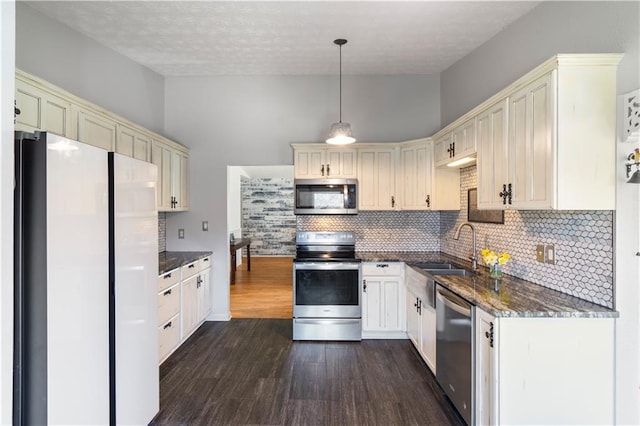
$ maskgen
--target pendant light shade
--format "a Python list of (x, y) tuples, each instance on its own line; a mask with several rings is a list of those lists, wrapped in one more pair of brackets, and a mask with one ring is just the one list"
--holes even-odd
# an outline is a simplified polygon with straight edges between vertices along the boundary
[(342, 58), (341, 51), (342, 45), (347, 43), (347, 39), (334, 39), (334, 44), (338, 45), (340, 50), (340, 82), (339, 89), (340, 87), (339, 96), (339, 122), (332, 124), (329, 133), (326, 143), (336, 145), (342, 145), (351, 144), (357, 140), (353, 137), (351, 126), (349, 123), (343, 123), (341, 119), (342, 111)]

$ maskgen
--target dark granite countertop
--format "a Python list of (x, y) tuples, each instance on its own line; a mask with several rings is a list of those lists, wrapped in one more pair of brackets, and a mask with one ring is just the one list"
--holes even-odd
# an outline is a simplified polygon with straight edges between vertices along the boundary
[[(487, 267), (479, 266), (478, 273), (467, 276), (434, 276), (437, 282), (483, 310), (497, 317), (551, 317), (614, 318), (619, 316), (618, 312), (582, 299), (524, 280), (504, 274), (498, 290), (494, 290), (494, 281), (489, 276)], [(386, 262), (401, 261), (411, 265), (416, 262), (438, 262), (446, 261), (464, 269), (471, 270), (471, 265), (469, 261), (438, 252), (358, 252), (357, 257), (365, 262)], [(422, 273), (427, 273), (418, 268), (413, 268)]]
[(210, 251), (165, 251), (159, 253), (159, 276), (167, 272), (190, 263), (213, 253)]

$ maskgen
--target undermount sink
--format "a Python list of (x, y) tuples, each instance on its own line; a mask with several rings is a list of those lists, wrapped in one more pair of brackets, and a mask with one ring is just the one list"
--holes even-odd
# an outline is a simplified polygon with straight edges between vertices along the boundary
[(474, 273), (470, 271), (463, 269), (433, 269), (429, 270), (425, 269), (425, 271), (433, 275), (459, 275), (461, 276), (474, 275)]
[(414, 262), (416, 263), (411, 263), (411, 265), (420, 269), (429, 270), (451, 270), (452, 268), (452, 264), (444, 262)]

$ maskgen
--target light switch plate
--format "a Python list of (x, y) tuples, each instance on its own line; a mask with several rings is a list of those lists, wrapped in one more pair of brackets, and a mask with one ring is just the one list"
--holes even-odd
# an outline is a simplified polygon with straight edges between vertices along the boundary
[(178, 238), (180, 239), (184, 239), (184, 229), (180, 228), (179, 230), (178, 228)]
[(537, 262), (544, 263), (545, 263), (546, 258), (545, 257), (545, 248), (544, 244), (538, 244), (536, 247), (536, 258)]
[(203, 221), (202, 224), (202, 230), (204, 231), (208, 231), (208, 221)]
[(554, 264), (556, 263), (555, 248), (553, 244), (550, 244), (546, 245), (546, 263), (550, 264)]

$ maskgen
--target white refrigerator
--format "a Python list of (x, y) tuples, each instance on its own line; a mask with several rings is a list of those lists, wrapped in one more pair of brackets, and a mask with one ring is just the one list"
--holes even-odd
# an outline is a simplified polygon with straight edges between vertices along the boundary
[(15, 275), (14, 424), (139, 425), (149, 423), (159, 410), (157, 295), (158, 250), (156, 196), (156, 166), (49, 133), (31, 134), (16, 132), (15, 229)]

